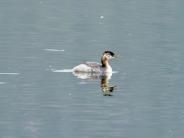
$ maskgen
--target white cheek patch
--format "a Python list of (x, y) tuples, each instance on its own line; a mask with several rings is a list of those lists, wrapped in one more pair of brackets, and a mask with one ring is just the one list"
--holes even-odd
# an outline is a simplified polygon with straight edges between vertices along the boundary
[(110, 55), (108, 55), (108, 59), (111, 59), (113, 57)]

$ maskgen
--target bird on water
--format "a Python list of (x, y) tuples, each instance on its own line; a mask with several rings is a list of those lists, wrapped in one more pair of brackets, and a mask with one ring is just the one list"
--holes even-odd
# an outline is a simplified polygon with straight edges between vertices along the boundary
[(112, 68), (109, 63), (109, 60), (117, 57), (113, 52), (109, 51), (105, 51), (102, 55), (101, 60), (101, 64), (97, 62), (86, 62), (76, 66), (73, 68), (73, 72), (80, 73), (112, 73)]

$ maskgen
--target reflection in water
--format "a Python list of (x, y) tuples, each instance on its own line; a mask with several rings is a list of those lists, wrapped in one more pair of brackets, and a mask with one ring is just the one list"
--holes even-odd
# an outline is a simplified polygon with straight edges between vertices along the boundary
[(110, 78), (111, 80), (112, 73), (98, 74), (100, 73), (91, 73), (77, 72), (73, 72), (73, 75), (77, 77), (78, 78), (86, 80), (101, 80), (100, 84), (101, 88), (102, 91), (104, 96), (112, 96), (112, 92), (115, 90), (116, 86), (114, 85), (111, 86), (109, 83)]
[(104, 96), (113, 96), (111, 94), (114, 90), (116, 88), (115, 84), (114, 86), (110, 86), (109, 83), (110, 77), (109, 79), (108, 75), (102, 75), (101, 78), (101, 87), (102, 91), (104, 94)]

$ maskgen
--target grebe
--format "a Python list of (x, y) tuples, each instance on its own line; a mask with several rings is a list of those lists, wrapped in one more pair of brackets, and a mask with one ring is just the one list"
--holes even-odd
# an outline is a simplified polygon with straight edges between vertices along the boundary
[(101, 64), (96, 62), (86, 62), (79, 65), (73, 68), (73, 72), (83, 72), (98, 73), (112, 73), (112, 69), (109, 63), (109, 60), (116, 57), (114, 53), (110, 51), (105, 51), (102, 56), (101, 59)]

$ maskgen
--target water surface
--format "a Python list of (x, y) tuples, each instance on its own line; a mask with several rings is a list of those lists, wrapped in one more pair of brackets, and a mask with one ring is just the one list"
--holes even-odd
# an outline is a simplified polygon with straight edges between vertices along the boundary
[[(5, 138), (23, 138), (27, 137), (48, 138), (54, 137), (71, 138), (133, 138), (137, 137), (146, 138), (182, 138), (184, 134), (184, 97), (183, 91), (184, 87), (184, 67), (183, 63), (184, 59), (184, 51), (181, 24), (183, 20), (181, 13), (183, 13), (180, 2), (171, 0), (165, 1), (155, 0), (149, 1), (143, 0), (139, 1), (133, 0), (118, 0), (114, 1), (110, 0), (93, 1), (87, 0), (83, 1), (65, 0), (41, 1), (31, 0), (27, 1), (19, 0), (15, 1), (9, 0), (4, 1), (0, 0), (0, 5), (0, 137)], [(82, 79), (73, 75), (68, 69), (72, 69), (72, 67), (85, 61), (100, 61), (100, 56), (106, 50), (110, 50), (120, 55), (118, 59), (111, 61), (111, 65), (116, 73), (112, 74), (109, 84), (117, 87), (110, 96), (104, 96), (101, 85), (102, 78)]]

